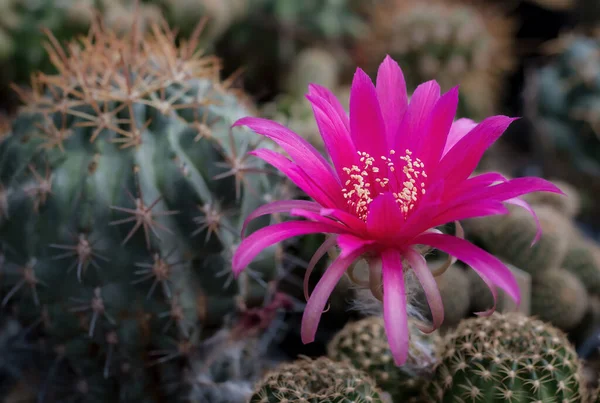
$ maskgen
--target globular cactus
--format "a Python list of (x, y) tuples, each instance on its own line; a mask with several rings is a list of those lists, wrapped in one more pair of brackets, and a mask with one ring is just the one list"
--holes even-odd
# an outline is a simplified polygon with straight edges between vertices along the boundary
[(495, 403), (511, 402), (515, 403), (536, 402), (587, 402), (587, 392), (582, 382), (580, 360), (564, 334), (559, 330), (541, 321), (515, 313), (502, 315), (497, 313), (490, 317), (482, 317), (465, 320), (446, 338), (441, 363), (437, 366), (434, 378), (430, 385), (424, 389), (423, 397), (425, 402), (438, 403), (478, 402)]
[(554, 193), (550, 194), (549, 192), (533, 192), (523, 196), (522, 199), (533, 205), (543, 205), (551, 207), (570, 218), (576, 217), (581, 208), (581, 198), (579, 193), (575, 187), (569, 183), (560, 180), (550, 181), (566, 194), (562, 195)]
[(545, 273), (532, 279), (531, 296), (531, 313), (543, 320), (565, 331), (573, 328), (579, 324), (586, 312), (588, 305), (588, 296), (585, 287), (579, 279), (571, 273), (563, 269), (553, 269)]
[(569, 245), (561, 266), (568, 271), (577, 277), (585, 287), (590, 295), (600, 296), (600, 244), (582, 234), (577, 234), (569, 240)]
[(460, 115), (475, 118), (486, 116), (493, 112), (497, 107), (502, 79), (513, 67), (512, 46), (512, 22), (495, 6), (481, 6), (463, 1), (416, 0), (384, 0), (376, 4), (372, 10), (371, 21), (372, 32), (358, 47), (358, 55), (371, 70), (376, 68), (375, 60), (380, 60), (387, 52), (402, 65), (409, 90), (413, 90), (421, 82), (436, 79), (445, 91), (456, 85), (461, 84)]
[[(442, 298), (444, 309), (444, 318), (443, 327), (447, 328), (455, 326), (471, 312), (469, 310), (471, 298), (471, 287), (467, 271), (457, 265), (451, 265), (444, 273), (436, 278), (436, 282)], [(439, 263), (431, 265), (435, 267), (439, 266)]]
[(425, 334), (418, 329), (414, 320), (409, 320), (410, 330), (410, 345), (407, 362), (400, 368), (394, 363), (386, 337), (383, 317), (372, 316), (348, 324), (333, 338), (328, 346), (328, 355), (332, 360), (349, 363), (371, 376), (380, 388), (389, 393), (393, 401), (404, 402), (415, 401), (430, 375), (439, 357), (437, 349), (441, 341), (436, 333), (432, 334)]
[[(55, 351), (58, 369), (51, 372), (47, 384), (69, 379), (68, 390), (57, 390), (54, 398), (66, 398), (81, 393), (90, 401), (144, 401), (160, 394), (163, 376), (179, 379), (194, 346), (221, 326), (225, 317), (237, 311), (262, 304), (270, 284), (278, 274), (278, 248), (267, 249), (247, 273), (234, 280), (230, 267), (231, 254), (238, 244), (243, 221), (249, 213), (277, 195), (279, 178), (268, 173), (263, 163), (247, 154), (261, 141), (257, 135), (243, 129), (231, 129), (232, 122), (253, 112), (245, 97), (220, 79), (218, 60), (197, 52), (197, 35), (176, 47), (174, 32), (156, 25), (148, 37), (130, 34), (122, 37), (96, 23), (87, 38), (50, 51), (58, 74), (35, 76), (32, 93), (23, 93), (26, 103), (14, 120), (11, 132), (0, 142), (0, 245), (7, 256), (0, 297), (1, 307), (14, 309), (19, 320), (45, 339), (46, 352)], [(269, 218), (257, 222), (250, 231), (272, 222)]]
[(463, 222), (466, 234), (474, 238), (487, 250), (513, 265), (535, 277), (543, 274), (553, 268), (559, 267), (566, 254), (569, 240), (573, 232), (573, 226), (570, 220), (562, 214), (549, 206), (537, 206), (533, 207), (540, 222), (542, 234), (539, 240), (532, 246), (536, 233), (536, 223), (527, 211), (521, 207), (509, 206), (510, 214), (490, 217), (470, 219)]
[(272, 403), (286, 401), (299, 401), (313, 403), (350, 403), (354, 402), (375, 403), (382, 402), (381, 392), (370, 377), (350, 364), (341, 362), (336, 362), (324, 357), (314, 360), (302, 358), (292, 363), (283, 364), (266, 375), (264, 379), (258, 383), (249, 403)]

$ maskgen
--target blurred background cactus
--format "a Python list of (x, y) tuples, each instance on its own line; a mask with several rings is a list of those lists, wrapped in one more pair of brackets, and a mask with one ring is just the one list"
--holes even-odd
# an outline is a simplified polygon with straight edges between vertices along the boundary
[(358, 50), (360, 58), (372, 73), (385, 54), (389, 54), (403, 66), (409, 89), (413, 90), (419, 83), (435, 78), (445, 91), (456, 85), (461, 84), (461, 98), (460, 115), (479, 119), (497, 109), (502, 96), (501, 89), (505, 76), (514, 66), (512, 30), (514, 24), (499, 7), (456, 1), (383, 0), (370, 10), (370, 25), (373, 31), (360, 45)]

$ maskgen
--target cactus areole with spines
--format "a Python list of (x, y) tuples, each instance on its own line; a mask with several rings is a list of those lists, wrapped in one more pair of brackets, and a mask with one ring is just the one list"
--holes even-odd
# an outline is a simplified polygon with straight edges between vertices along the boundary
[[(63, 48), (51, 37), (50, 55), (58, 72), (54, 75), (36, 75), (31, 92), (20, 91), (26, 103), (13, 122), (12, 130), (0, 143), (0, 245), (6, 257), (6, 272), (0, 293), (2, 309), (13, 308), (20, 320), (46, 337), (48, 349), (61, 352), (60, 368), (88, 382), (86, 401), (92, 401), (100, 388), (110, 401), (127, 396), (126, 401), (141, 401), (157, 394), (158, 385), (150, 370), (178, 380), (186, 357), (193, 356), (194, 345), (223, 322), (223, 318), (238, 308), (262, 304), (268, 284), (276, 275), (276, 249), (266, 249), (248, 274), (234, 280), (230, 261), (239, 241), (243, 217), (276, 195), (277, 175), (267, 175), (263, 162), (246, 156), (262, 138), (248, 130), (230, 128), (235, 120), (252, 113), (248, 105), (220, 77), (219, 61), (197, 51), (198, 29), (190, 40), (176, 47), (174, 32), (157, 25), (145, 39), (133, 33), (120, 37), (96, 23), (88, 36)], [(46, 381), (57, 397), (72, 397), (72, 392), (56, 388), (56, 379)], [(122, 383), (124, 371), (141, 371), (133, 385)], [(257, 223), (255, 229), (270, 223), (269, 219)]]

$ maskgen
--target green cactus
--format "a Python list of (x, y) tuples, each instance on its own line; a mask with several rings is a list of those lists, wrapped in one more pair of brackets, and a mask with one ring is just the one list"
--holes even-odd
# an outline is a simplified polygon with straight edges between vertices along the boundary
[(446, 338), (442, 360), (436, 369), (433, 381), (424, 390), (424, 401), (434, 403), (483, 402), (490, 403), (561, 402), (578, 403), (587, 401), (587, 392), (583, 384), (580, 361), (574, 349), (561, 331), (541, 321), (515, 313), (505, 315), (495, 314), (490, 317), (482, 317), (465, 320)]
[(527, 211), (521, 207), (509, 206), (510, 214), (490, 217), (470, 219), (463, 222), (466, 234), (476, 239), (485, 249), (509, 263), (529, 273), (534, 277), (543, 275), (547, 271), (560, 265), (566, 255), (569, 239), (572, 235), (573, 224), (567, 217), (548, 206), (533, 206), (542, 228), (541, 238), (532, 246), (536, 233), (536, 226), (535, 221)]
[(577, 277), (571, 273), (563, 269), (553, 269), (537, 277), (533, 277), (531, 291), (531, 313), (543, 320), (548, 322), (557, 327), (564, 330), (570, 330), (579, 324), (586, 312), (588, 305), (588, 296), (585, 287)]
[(565, 257), (562, 263), (562, 267), (577, 277), (585, 287), (590, 295), (600, 296), (600, 247), (596, 242), (582, 234), (578, 234), (570, 239), (568, 249)]
[(523, 196), (522, 199), (533, 205), (545, 205), (551, 207), (570, 218), (576, 217), (580, 210), (581, 206), (581, 198), (576, 188), (569, 183), (559, 180), (553, 180), (552, 182), (562, 191), (566, 194), (562, 195), (554, 193), (550, 194), (549, 192), (534, 192)]
[(410, 330), (410, 347), (407, 361), (403, 366), (399, 367), (394, 363), (386, 337), (383, 318), (375, 316), (371, 316), (348, 324), (336, 334), (328, 346), (328, 357), (336, 361), (346, 362), (365, 372), (374, 379), (379, 387), (390, 394), (393, 401), (404, 402), (410, 402), (418, 397), (438, 358), (436, 349), (440, 341), (437, 334), (425, 334), (420, 331), (413, 320), (409, 320)]
[[(222, 325), (224, 318), (240, 309), (262, 304), (271, 280), (278, 276), (278, 248), (269, 248), (247, 273), (234, 280), (230, 267), (231, 254), (238, 245), (243, 219), (258, 206), (275, 197), (279, 180), (276, 175), (265, 175), (266, 165), (245, 153), (257, 147), (260, 137), (246, 130), (230, 127), (235, 120), (251, 113), (245, 98), (220, 80), (217, 59), (196, 53), (197, 36), (176, 47), (174, 33), (156, 25), (152, 35), (143, 39), (137, 35), (119, 36), (95, 23), (87, 40), (69, 44), (69, 50), (56, 49), (50, 54), (60, 73), (53, 75), (39, 74), (33, 82), (34, 93), (23, 93), (27, 101), (14, 120), (11, 131), (0, 144), (0, 246), (7, 257), (0, 292), (0, 305), (17, 309), (17, 317), (25, 326), (33, 326), (45, 340), (46, 351), (57, 353), (57, 367), (48, 383), (62, 379), (82, 379), (86, 387), (70, 384), (67, 393), (86, 392), (88, 401), (152, 401), (157, 394), (156, 375), (178, 379), (196, 345)], [(248, 232), (268, 224), (271, 218), (254, 223)]]
[[(493, 296), (488, 286), (474, 270), (467, 270), (466, 273), (469, 283), (470, 305), (469, 312), (484, 312), (492, 308), (493, 304)], [(496, 308), (499, 312), (503, 310), (503, 297), (504, 291), (498, 288), (497, 289), (497, 295)], [(515, 267), (507, 263), (503, 263), (509, 268), (513, 268)]]
[[(440, 291), (444, 307), (444, 320), (443, 324), (444, 328), (454, 327), (463, 319), (469, 315), (469, 310), (471, 298), (471, 289), (466, 271), (462, 268), (456, 265), (452, 265), (440, 276), (436, 277), (436, 282)], [(440, 263), (431, 265), (435, 267), (439, 266)]]
[(312, 403), (340, 403), (363, 402), (378, 403), (382, 402), (381, 392), (375, 385), (374, 381), (363, 372), (349, 364), (340, 362), (335, 362), (325, 357), (314, 360), (302, 358), (293, 363), (283, 364), (265, 376), (257, 385), (249, 403), (272, 403), (286, 401), (300, 401)]
[(435, 78), (445, 91), (460, 83), (461, 96), (458, 114), (478, 119), (493, 113), (498, 105), (502, 77), (513, 68), (512, 45), (512, 23), (497, 7), (479, 6), (467, 2), (455, 1), (385, 0), (377, 3), (371, 14), (372, 33), (360, 44), (358, 52), (364, 63), (374, 72), (383, 55), (388, 53), (401, 64), (409, 89), (414, 90), (418, 84)]

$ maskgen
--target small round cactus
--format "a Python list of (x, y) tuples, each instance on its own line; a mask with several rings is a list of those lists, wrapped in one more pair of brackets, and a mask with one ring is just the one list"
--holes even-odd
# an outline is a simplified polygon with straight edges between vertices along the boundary
[(585, 288), (581, 281), (573, 274), (563, 269), (553, 269), (540, 276), (533, 278), (531, 292), (531, 313), (543, 320), (551, 323), (558, 328), (565, 330), (569, 330), (578, 325), (585, 314), (588, 306), (588, 296)]
[(375, 382), (364, 373), (347, 363), (335, 362), (324, 356), (315, 360), (302, 358), (293, 363), (285, 363), (271, 372), (258, 384), (254, 393), (249, 403), (264, 403), (289, 402), (293, 401), (315, 403), (350, 403), (354, 402), (377, 403), (382, 402), (381, 391), (375, 386)]
[(418, 329), (414, 321), (409, 321), (410, 329), (410, 346), (407, 362), (401, 367), (395, 365), (387, 340), (383, 319), (376, 316), (372, 316), (347, 324), (332, 340), (328, 346), (328, 356), (335, 361), (348, 362), (370, 375), (384, 391), (390, 393), (393, 401), (406, 402), (417, 397), (426, 381), (427, 376), (431, 374), (438, 357), (436, 348), (439, 344), (440, 340), (436, 334), (425, 334)]
[(553, 183), (566, 194), (562, 195), (556, 193), (544, 192), (534, 192), (523, 196), (522, 199), (533, 205), (544, 205), (552, 207), (569, 218), (573, 218), (579, 213), (581, 206), (581, 198), (579, 193), (575, 187), (569, 183), (559, 180), (554, 180)]
[(589, 294), (600, 296), (600, 245), (585, 236), (582, 235), (574, 237), (570, 240), (568, 250), (562, 264), (562, 267), (573, 274), (580, 280), (587, 290)]
[(575, 403), (587, 401), (587, 392), (582, 382), (580, 360), (564, 334), (559, 330), (539, 320), (516, 313), (469, 319), (463, 321), (452, 334), (447, 336), (441, 362), (437, 367), (433, 381), (424, 390), (423, 397), (426, 402), (437, 403), (467, 403), (484, 402), (488, 403), (563, 402)]
[(548, 206), (535, 206), (534, 208), (542, 229), (542, 234), (536, 245), (531, 246), (536, 234), (536, 224), (527, 211), (521, 207), (511, 206), (509, 214), (468, 220), (464, 223), (467, 234), (478, 239), (484, 248), (511, 264), (535, 276), (541, 275), (551, 269), (559, 266), (566, 255), (569, 239), (572, 234), (572, 223), (567, 217)]

